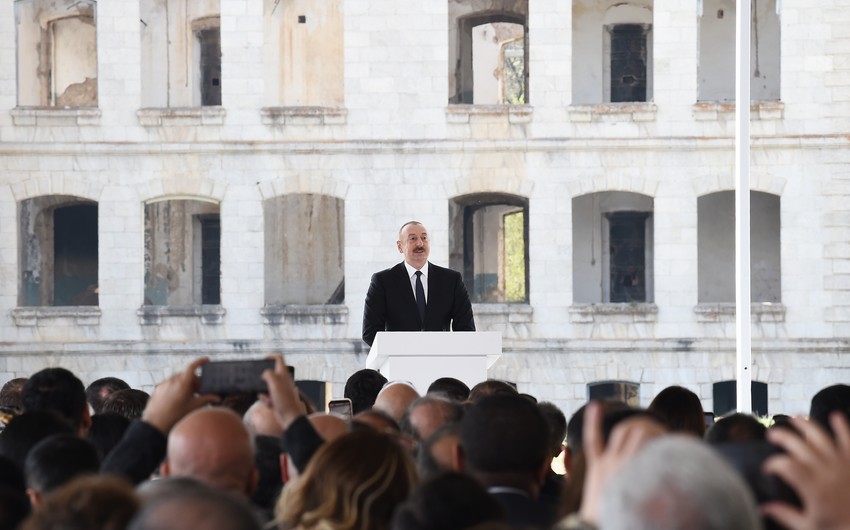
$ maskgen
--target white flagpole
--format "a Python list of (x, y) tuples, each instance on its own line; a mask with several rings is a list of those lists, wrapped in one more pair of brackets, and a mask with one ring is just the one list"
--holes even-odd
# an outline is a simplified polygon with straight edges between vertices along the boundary
[(750, 185), (749, 181), (750, 137), (750, 87), (751, 71), (750, 66), (751, 0), (738, 0), (736, 20), (737, 33), (736, 46), (736, 134), (735, 138), (736, 214), (736, 349), (737, 411), (745, 413), (752, 412), (751, 384), (752, 376), (751, 372), (752, 358), (751, 348), (750, 231)]

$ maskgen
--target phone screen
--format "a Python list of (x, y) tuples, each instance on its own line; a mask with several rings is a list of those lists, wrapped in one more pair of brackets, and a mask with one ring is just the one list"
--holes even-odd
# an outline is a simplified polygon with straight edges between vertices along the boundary
[(202, 366), (199, 393), (206, 394), (252, 393), (267, 392), (266, 382), (262, 380), (261, 375), (265, 370), (274, 368), (274, 360), (261, 360), (227, 361), (210, 362)]
[(352, 405), (350, 399), (339, 399), (337, 400), (331, 400), (328, 405), (328, 412), (337, 414), (341, 416), (347, 420), (351, 419), (352, 415)]

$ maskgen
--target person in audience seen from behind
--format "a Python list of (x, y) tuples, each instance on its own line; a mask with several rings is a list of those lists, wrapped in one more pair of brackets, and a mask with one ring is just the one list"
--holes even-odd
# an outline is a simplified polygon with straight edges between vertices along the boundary
[(409, 498), (399, 506), (393, 517), (392, 530), (464, 530), (474, 528), (479, 529), (482, 525), (489, 524), (488, 528), (508, 530), (507, 520), (502, 508), (496, 500), (484, 490), (480, 484), (468, 476), (451, 472), (442, 472), (425, 481), (413, 490)]
[(460, 403), (437, 396), (427, 395), (412, 402), (402, 417), (401, 426), (402, 432), (410, 437), (418, 443), (428, 438), (445, 423), (457, 423), (463, 418), (464, 410)]
[(240, 418), (230, 409), (218, 407), (199, 409), (188, 414), (175, 425), (168, 435), (167, 450), (167, 457), (160, 470), (162, 476), (189, 477), (215, 488), (250, 497), (256, 489), (258, 480), (258, 472), (255, 466), (252, 438)]
[(132, 423), (122, 439), (105, 459), (101, 467), (102, 472), (122, 475), (137, 484), (147, 479), (159, 466), (166, 454), (167, 437), (173, 426), (190, 412), (220, 400), (216, 395), (198, 395), (199, 378), (195, 371), (209, 360), (202, 357), (192, 362), (182, 371), (170, 377), (158, 385), (150, 398), (140, 419)]
[[(326, 442), (332, 441), (347, 433), (347, 424), (343, 419), (331, 413), (314, 413), (307, 416), (309, 421), (319, 436)], [(298, 478), (300, 474), (298, 469), (285, 450), (281, 456), (280, 465), (283, 473), (284, 481), (288, 484)]]
[(539, 493), (550, 464), (549, 430), (545, 420), (536, 405), (515, 394), (497, 394), (483, 398), (467, 411), (461, 423), (459, 455), (458, 459), (466, 473), (478, 480), (505, 510), (511, 525), (547, 529), (554, 521), (555, 507), (552, 503), (539, 501)]
[(139, 508), (139, 499), (131, 485), (119, 477), (94, 475), (80, 477), (63, 486), (45, 498), (41, 506), (25, 521), (20, 530), (125, 530), (128, 524)]
[(598, 516), (598, 528), (606, 530), (758, 530), (761, 526), (754, 498), (740, 476), (699, 439), (676, 436), (667, 436), (651, 440), (615, 472), (600, 493)]
[(488, 380), (476, 384), (471, 390), (468, 399), (468, 401), (474, 404), (476, 403), (485, 397), (496, 394), (518, 395), (517, 389), (505, 382), (496, 380)]
[(105, 459), (116, 445), (120, 442), (124, 434), (131, 424), (130, 420), (116, 413), (100, 413), (92, 416), (92, 424), (89, 430), (87, 438), (96, 448), (100, 456), (101, 460)]
[(410, 383), (399, 381), (394, 381), (387, 384), (379, 393), (373, 406), (376, 409), (388, 413), (400, 426), (403, 417), (408, 408), (414, 401), (420, 397), (415, 388)]
[[(567, 428), (567, 421), (563, 412), (555, 405), (549, 402), (538, 402), (537, 407), (545, 419), (549, 429), (549, 439), (550, 455), (553, 460), (558, 457), (565, 451), (563, 446)], [(553, 504), (557, 504), (561, 499), (564, 482), (564, 477), (556, 473), (550, 468), (547, 473), (542, 486), (540, 494), (540, 498), (548, 501)]]
[(24, 475), (19, 465), (6, 457), (0, 455), (0, 529), (7, 530), (16, 529), (29, 514), (32, 509), (26, 495), (26, 485)]
[(765, 441), (766, 427), (757, 420), (754, 416), (741, 413), (734, 413), (729, 415), (718, 418), (715, 423), (707, 432), (705, 436), (705, 441), (710, 444), (716, 445), (725, 443), (734, 442), (740, 443), (745, 442)]
[(94, 414), (100, 413), (104, 402), (113, 392), (124, 389), (129, 389), (130, 387), (126, 382), (121, 379), (114, 377), (104, 377), (93, 382), (85, 389), (87, 402), (91, 407)]
[(102, 406), (101, 413), (116, 413), (121, 415), (132, 421), (132, 420), (140, 418), (149, 399), (149, 394), (143, 391), (134, 389), (123, 389), (114, 392), (107, 397)]
[(369, 369), (362, 369), (351, 375), (347, 380), (344, 389), (344, 398), (350, 399), (352, 403), (352, 413), (355, 415), (367, 410), (371, 409), (377, 396), (381, 390), (388, 381), (384, 376), (375, 370)]
[(469, 397), (470, 389), (464, 382), (452, 377), (443, 377), (433, 381), (427, 390), (426, 395), (441, 395), (456, 402), (465, 402)]
[(656, 415), (666, 423), (671, 432), (678, 432), (690, 434), (702, 438), (705, 433), (705, 416), (699, 397), (691, 391), (681, 386), (669, 386), (656, 395), (647, 409)]
[(397, 505), (406, 500), (417, 480), (414, 465), (406, 452), (392, 437), (367, 429), (344, 435), (324, 445), (317, 451), (294, 487), (285, 489), (278, 504), (277, 517), (281, 529), (331, 528), (335, 530), (389, 530), (392, 515)]
[(451, 471), (458, 472), (462, 471), (462, 465), (458, 460), (460, 441), (460, 423), (447, 423), (438, 429), (420, 444), (416, 457), (417, 468), (421, 477), (426, 478), (443, 471)]
[(38, 508), (42, 503), (45, 496), (77, 477), (97, 474), (99, 470), (100, 460), (95, 447), (88, 441), (71, 434), (60, 434), (48, 437), (34, 446), (27, 456), (24, 467), (27, 484), (27, 494), (34, 509)]
[(842, 384), (836, 384), (823, 388), (811, 398), (809, 416), (811, 420), (816, 422), (823, 428), (832, 435), (832, 426), (830, 420), (830, 415), (834, 412), (839, 412), (850, 420), (850, 385)]
[(262, 521), (242, 496), (219, 490), (188, 478), (171, 478), (152, 482), (140, 491), (143, 502), (142, 508), (128, 526), (126, 530), (261, 530)]
[(63, 368), (46, 368), (36, 373), (25, 383), (22, 393), (22, 404), (24, 412), (40, 410), (52, 410), (68, 421), (80, 436), (85, 436), (91, 424), (91, 420), (84, 387), (81, 381), (71, 372)]
[(0, 436), (0, 456), (4, 456), (14, 463), (23, 473), (23, 465), (30, 450), (38, 443), (51, 435), (60, 434), (78, 434), (71, 424), (54, 412), (47, 410), (41, 410), (23, 414), (14, 418)]

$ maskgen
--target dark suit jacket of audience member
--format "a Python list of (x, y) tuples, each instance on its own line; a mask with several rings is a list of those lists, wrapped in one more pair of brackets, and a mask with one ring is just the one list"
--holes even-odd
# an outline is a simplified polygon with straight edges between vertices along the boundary
[(521, 492), (503, 491), (494, 491), (490, 488), (490, 493), (504, 509), (509, 523), (513, 528), (531, 528), (545, 530), (550, 528), (555, 523), (555, 504), (542, 500), (533, 500)]
[(362, 334), (363, 340), (371, 346), (378, 331), (448, 331), (450, 328), (455, 331), (475, 331), (471, 302), (460, 273), (446, 268), (437, 266), (429, 262), (427, 283), (428, 283), (427, 301), (424, 323), (420, 318), (410, 279), (403, 261), (394, 267), (373, 274), (367, 294), (364, 311)]

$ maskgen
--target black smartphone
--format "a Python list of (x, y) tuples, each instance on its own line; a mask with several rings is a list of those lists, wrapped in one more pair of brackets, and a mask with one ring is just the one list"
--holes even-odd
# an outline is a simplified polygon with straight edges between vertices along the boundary
[(344, 398), (343, 399), (331, 400), (328, 404), (328, 413), (334, 413), (342, 417), (346, 420), (350, 420), (352, 416), (352, 404), (350, 399)]
[(199, 394), (208, 394), (252, 393), (267, 392), (266, 382), (262, 380), (261, 375), (266, 369), (274, 369), (275, 361), (268, 359), (256, 360), (222, 361), (209, 362), (201, 367)]

